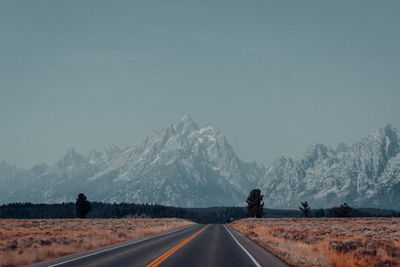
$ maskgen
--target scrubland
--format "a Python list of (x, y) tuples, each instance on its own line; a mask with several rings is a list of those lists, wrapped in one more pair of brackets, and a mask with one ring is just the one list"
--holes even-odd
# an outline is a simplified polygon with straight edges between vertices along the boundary
[(242, 219), (229, 224), (234, 228), (247, 236), (254, 241), (281, 258), (293, 266), (344, 266), (348, 267), (357, 266), (400, 266), (400, 218), (321, 218), (299, 219)]
[(0, 220), (0, 266), (20, 266), (42, 261), (52, 258), (58, 257), (116, 243), (139, 238), (164, 232), (195, 223), (186, 220), (165, 218), (161, 219), (137, 218), (132, 219), (52, 219), (22, 220), (6, 219)]

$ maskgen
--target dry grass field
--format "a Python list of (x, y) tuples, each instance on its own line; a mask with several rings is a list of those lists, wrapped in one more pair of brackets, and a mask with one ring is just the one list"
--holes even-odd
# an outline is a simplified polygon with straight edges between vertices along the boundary
[(348, 267), (357, 266), (400, 266), (400, 218), (321, 218), (299, 219), (264, 219), (242, 219), (229, 224), (234, 228), (243, 233), (251, 239), (294, 266), (344, 266)]
[(176, 219), (159, 219), (136, 218), (132, 219), (58, 219), (16, 220), (10, 219), (4, 220), (0, 220), (0, 266), (20, 266), (42, 261), (49, 259), (87, 250), (103, 246), (156, 234), (192, 224), (194, 223), (186, 220)]

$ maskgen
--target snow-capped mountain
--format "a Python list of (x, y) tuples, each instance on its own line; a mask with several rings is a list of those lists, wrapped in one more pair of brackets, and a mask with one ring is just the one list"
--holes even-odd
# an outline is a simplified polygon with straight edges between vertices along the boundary
[(341, 144), (334, 148), (319, 144), (310, 146), (302, 159), (297, 161), (282, 156), (268, 168), (252, 163), (243, 162), (237, 156), (223, 135), (211, 126), (199, 128), (187, 114), (178, 122), (150, 135), (144, 142), (136, 146), (122, 149), (116, 146), (108, 147), (101, 151), (93, 150), (86, 157), (71, 149), (53, 166), (37, 165), (29, 170), (21, 170), (4, 162), (0, 163), (0, 203), (17, 202), (54, 202), (73, 201), (79, 192), (84, 192), (90, 200), (113, 202), (155, 203), (185, 207), (195, 207), (245, 205), (245, 200), (250, 190), (257, 187), (263, 191), (266, 207), (277, 208), (297, 208), (301, 201), (307, 200), (313, 208), (334, 206), (346, 201), (353, 206), (399, 208), (400, 194), (400, 159), (399, 132), (390, 125), (375, 131), (352, 146)]
[(311, 145), (302, 160), (296, 161), (282, 157), (275, 161), (273, 165), (267, 169), (264, 176), (260, 181), (259, 186), (265, 194), (266, 201), (271, 207), (280, 208), (296, 208), (301, 201), (307, 200), (313, 208), (322, 207), (330, 207), (345, 202), (358, 207), (373, 207), (400, 208), (400, 161), (399, 132), (390, 125), (379, 129), (348, 148), (345, 144), (341, 144), (334, 148), (323, 145)]
[[(256, 165), (243, 162), (238, 158), (224, 136), (211, 126), (199, 128), (187, 114), (178, 122), (150, 135), (143, 143), (137, 146), (121, 149), (115, 146), (107, 148), (103, 151), (93, 151), (86, 157), (77, 153), (73, 148), (53, 166), (36, 166), (22, 175), (24, 180), (34, 181), (29, 188), (25, 188), (23, 183), (13, 183), (14, 176), (13, 172), (8, 170), (11, 166), (7, 167), (4, 173), (0, 170), (1, 175), (7, 186), (1, 189), (0, 202), (21, 201), (44, 202), (51, 202), (72, 201), (79, 192), (83, 192), (92, 200), (98, 200), (112, 202), (125, 202), (156, 203), (186, 207), (199, 207), (229, 205), (243, 205), (249, 190), (255, 186), (263, 172)], [(21, 192), (20, 196), (8, 194), (14, 192)]]

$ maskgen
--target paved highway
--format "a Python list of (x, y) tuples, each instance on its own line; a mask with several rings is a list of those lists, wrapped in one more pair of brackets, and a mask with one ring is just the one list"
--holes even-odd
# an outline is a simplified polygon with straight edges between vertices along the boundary
[(285, 267), (289, 266), (279, 259), (231, 228), (221, 224), (215, 224), (213, 225), (196, 225), (154, 236), (117, 244), (85, 252), (51, 260), (46, 262), (31, 265), (32, 267), (55, 266), (110, 266), (114, 267), (121, 266), (139, 266), (154, 267), (158, 266), (162, 267), (167, 266), (205, 266), (209, 267), (216, 266), (220, 267), (229, 266), (268, 266)]

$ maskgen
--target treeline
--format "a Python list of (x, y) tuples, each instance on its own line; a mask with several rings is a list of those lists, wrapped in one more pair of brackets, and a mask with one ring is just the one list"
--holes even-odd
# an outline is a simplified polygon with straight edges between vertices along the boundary
[(312, 210), (307, 201), (300, 202), (299, 210), (284, 210), (264, 209), (263, 195), (261, 193), (260, 189), (252, 189), (246, 201), (247, 205), (248, 203), (246, 217), (255, 218), (267, 217), (272, 218), (287, 218), (306, 217), (304, 218), (313, 217), (319, 218), (326, 217), (344, 218), (355, 217), (400, 217), (400, 212), (393, 210), (370, 208), (353, 208), (346, 202), (338, 206), (326, 209), (320, 209)]
[[(246, 217), (246, 213), (244, 208), (236, 207), (198, 208), (181, 208), (153, 204), (115, 203), (91, 202), (91, 208), (86, 218), (124, 218), (135, 217), (158, 218), (177, 218), (188, 219), (200, 223), (225, 223), (234, 220)], [(69, 218), (76, 218), (76, 204), (72, 202), (67, 203), (53, 204), (12, 203), (0, 206), (0, 218), (29, 219)]]
[[(124, 203), (114, 204), (98, 202), (91, 202), (91, 209), (86, 218), (111, 218), (134, 217), (139, 217), (162, 218), (168, 217), (187, 218), (191, 217), (192, 215), (182, 208), (170, 207), (160, 205), (144, 204)], [(28, 219), (53, 218), (76, 218), (76, 205), (72, 202), (67, 203), (53, 204), (12, 203), (0, 206), (0, 218), (15, 218), (20, 219), (24, 218)]]
[[(342, 216), (337, 213), (338, 206), (326, 209), (311, 209), (308, 217), (320, 218), (323, 217), (400, 217), (400, 212), (394, 210), (388, 209), (366, 208), (353, 208), (351, 212), (346, 216)], [(265, 213), (264, 217), (271, 218), (296, 218), (305, 217), (302, 211), (298, 210), (288, 210), (268, 209), (264, 209), (264, 213)]]
[(226, 223), (235, 220), (246, 218), (246, 207), (210, 207), (208, 208), (186, 208), (184, 209), (193, 214), (193, 221), (200, 223)]
[(345, 216), (341, 216), (337, 211), (339, 207), (332, 207), (334, 208), (326, 209), (322, 209), (312, 210), (311, 212), (311, 216), (314, 217), (400, 217), (400, 212), (394, 210), (388, 209), (366, 208), (352, 208), (352, 209), (349, 214), (345, 214)]
[[(200, 208), (182, 208), (148, 204), (121, 203), (116, 204), (97, 202), (91, 202), (91, 209), (86, 218), (122, 218), (135, 217), (164, 218), (171, 217), (187, 219), (200, 223), (223, 223), (247, 217), (246, 211), (246, 207), (222, 207)], [(75, 203), (69, 202), (70, 203), (50, 204), (14, 203), (0, 206), (0, 218), (31, 219), (66, 218), (76, 218), (76, 207)], [(400, 212), (392, 210), (361, 208), (352, 210), (350, 217), (400, 217)], [(289, 210), (263, 209), (265, 218), (290, 218), (303, 217), (302, 211), (296, 210)], [(335, 214), (335, 207), (328, 209), (311, 209), (309, 217), (338, 217)]]

